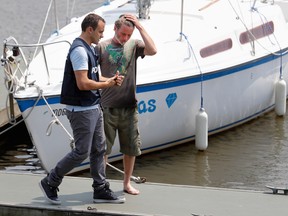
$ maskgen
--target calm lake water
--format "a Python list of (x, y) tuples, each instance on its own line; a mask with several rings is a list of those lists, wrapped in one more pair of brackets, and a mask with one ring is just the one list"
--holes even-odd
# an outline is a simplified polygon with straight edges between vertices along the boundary
[[(191, 185), (204, 186), (261, 190), (265, 190), (265, 184), (273, 184), (284, 185), (288, 184), (288, 116), (278, 118), (273, 111), (263, 116), (231, 130), (209, 137), (209, 146), (207, 150), (203, 152), (198, 152), (195, 147), (193, 141), (176, 147), (138, 157), (136, 161), (134, 176), (146, 177), (149, 182), (154, 182)], [(18, 0), (0, 0), (1, 9), (0, 16), (1, 23), (0, 28), (0, 39), (2, 40), (11, 35), (15, 36), (19, 43), (36, 43), (38, 39), (50, 0), (21, 0), (21, 7)], [(24, 124), (22, 123), (6, 133), (0, 136), (0, 170), (15, 170), (21, 172), (30, 172), (43, 173), (41, 166), (37, 163), (37, 159), (30, 139)], [(78, 16), (92, 10), (105, 1), (100, 1), (84, 0), (74, 8), (73, 16)], [(59, 1), (60, 6), (58, 10), (61, 27), (65, 24), (66, 16), (66, 1)], [(107, 178), (118, 179), (122, 179), (122, 174), (108, 167), (107, 174)], [(54, 22), (52, 18), (49, 21), (49, 28), (44, 31), (45, 39), (53, 30)], [(90, 177), (89, 171), (78, 174), (76, 176), (81, 176)], [(114, 166), (122, 169), (122, 162), (113, 163)], [(1, 79), (1, 93), (3, 87)], [(1, 100), (4, 99), (0, 93)], [(37, 11), (34, 9), (37, 4)], [(0, 49), (2, 51), (2, 43)], [(2, 67), (0, 71), (2, 75)]]

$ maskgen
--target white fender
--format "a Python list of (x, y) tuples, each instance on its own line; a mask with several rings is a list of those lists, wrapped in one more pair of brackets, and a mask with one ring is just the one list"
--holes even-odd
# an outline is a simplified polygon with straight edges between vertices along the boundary
[(285, 115), (286, 111), (286, 84), (285, 80), (281, 79), (276, 83), (275, 92), (275, 111), (278, 116), (282, 116)]
[(195, 141), (195, 145), (197, 149), (202, 151), (207, 149), (208, 145), (208, 116), (204, 108), (201, 108), (196, 116), (196, 126)]

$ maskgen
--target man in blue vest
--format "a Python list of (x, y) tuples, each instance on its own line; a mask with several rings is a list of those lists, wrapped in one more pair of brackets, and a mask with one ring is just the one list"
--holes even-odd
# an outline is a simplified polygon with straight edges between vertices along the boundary
[(66, 105), (66, 114), (72, 129), (75, 142), (75, 148), (65, 156), (47, 176), (41, 180), (39, 184), (42, 191), (49, 202), (53, 204), (61, 204), (57, 194), (58, 187), (61, 183), (64, 176), (74, 168), (78, 166), (88, 157), (90, 158), (90, 170), (93, 181), (92, 186), (94, 190), (93, 199), (95, 203), (107, 202), (110, 203), (123, 203), (126, 198), (117, 197), (113, 191), (109, 188), (109, 184), (106, 180), (104, 156), (106, 148), (104, 130), (102, 109), (99, 104), (100, 98), (100, 94), (99, 90), (117, 85), (121, 85), (122, 81), (118, 74), (108, 79), (99, 80), (98, 65), (97, 57), (92, 44), (98, 44), (99, 40), (103, 38), (103, 34), (105, 26), (105, 20), (101, 17), (92, 13), (86, 16), (81, 24), (82, 32), (80, 36), (74, 40), (69, 51), (66, 61), (60, 102)]

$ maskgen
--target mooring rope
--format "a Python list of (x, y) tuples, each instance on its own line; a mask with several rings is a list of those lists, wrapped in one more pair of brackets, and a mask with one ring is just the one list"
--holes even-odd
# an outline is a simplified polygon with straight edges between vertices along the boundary
[(65, 132), (68, 136), (70, 140), (70, 145), (71, 149), (74, 149), (75, 147), (75, 141), (73, 137), (68, 131), (59, 119), (55, 114), (52, 109), (50, 105), (44, 96), (42, 94), (42, 97), (44, 101), (49, 109), (51, 113), (55, 119), (51, 121), (50, 122), (47, 128), (46, 133), (47, 137), (48, 135), (49, 137), (52, 132), (52, 125), (56, 123), (56, 124), (61, 126), (61, 127)]

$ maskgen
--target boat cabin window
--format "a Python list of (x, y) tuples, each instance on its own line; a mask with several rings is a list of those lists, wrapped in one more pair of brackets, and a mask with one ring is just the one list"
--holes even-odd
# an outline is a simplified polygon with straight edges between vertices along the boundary
[(206, 47), (201, 49), (200, 52), (200, 56), (203, 58), (213, 55), (214, 55), (221, 52), (228, 50), (232, 48), (232, 40), (229, 38), (211, 45), (210, 45)]
[[(251, 29), (240, 34), (240, 38), (239, 39), (241, 44), (244, 44), (256, 39), (262, 38), (269, 35), (273, 34), (274, 30), (274, 23), (271, 21), (264, 24)], [(249, 35), (252, 34), (253, 36)]]

